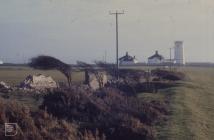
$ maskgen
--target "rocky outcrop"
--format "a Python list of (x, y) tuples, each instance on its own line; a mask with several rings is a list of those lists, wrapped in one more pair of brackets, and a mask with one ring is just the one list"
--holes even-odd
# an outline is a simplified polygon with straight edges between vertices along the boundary
[(31, 75), (27, 76), (25, 80), (22, 83), (21, 81), (20, 88), (27, 89), (41, 90), (52, 89), (57, 88), (57, 84), (53, 79), (53, 78), (49, 76), (45, 76), (41, 74), (37, 74), (39, 75)]
[(90, 85), (88, 86), (94, 90), (96, 90), (103, 87), (107, 84), (108, 80), (107, 75), (105, 72), (100, 72), (102, 71), (95, 73), (97, 74), (93, 73), (90, 73), (92, 72), (85, 71), (85, 84)]
[(10, 86), (8, 86), (5, 82), (1, 81), (0, 84), (0, 92), (7, 93), (11, 91), (12, 90)]

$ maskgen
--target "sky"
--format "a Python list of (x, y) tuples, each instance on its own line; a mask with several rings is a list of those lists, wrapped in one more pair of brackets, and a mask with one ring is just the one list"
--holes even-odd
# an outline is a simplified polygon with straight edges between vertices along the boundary
[(184, 41), (185, 55), (187, 62), (214, 62), (214, 0), (0, 0), (0, 59), (5, 62), (16, 63), (26, 63), (33, 57), (40, 55), (50, 55), (60, 59), (68, 63), (74, 63), (78, 60), (82, 61), (91, 62), (98, 60), (103, 60), (106, 52), (106, 57), (108, 62), (115, 62), (115, 16), (109, 15), (109, 11), (124, 10), (125, 14), (119, 16), (119, 56), (123, 56), (127, 50), (130, 55), (136, 56), (140, 62), (146, 62), (148, 57), (154, 54), (157, 49), (165, 58), (169, 58), (169, 48), (174, 47), (174, 41), (179, 40)]

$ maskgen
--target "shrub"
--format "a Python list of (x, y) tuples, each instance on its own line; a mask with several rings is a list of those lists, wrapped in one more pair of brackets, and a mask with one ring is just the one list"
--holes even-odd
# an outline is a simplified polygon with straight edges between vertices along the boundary
[[(103, 140), (105, 139), (99, 137), (98, 133), (97, 131), (97, 135), (93, 134), (91, 131), (87, 131), (87, 133), (80, 133), (78, 130), (78, 126), (68, 122), (64, 120), (59, 120), (54, 117), (50, 115), (45, 111), (31, 112), (28, 108), (21, 105), (13, 101), (6, 101), (0, 98), (0, 139), (3, 140), (8, 140), (6, 139), (13, 140), (60, 140)], [(18, 132), (16, 136), (14, 137), (5, 137), (4, 134), (4, 123), (7, 123), (5, 122), (10, 122), (17, 123), (18, 125)]]
[(123, 96), (123, 93), (118, 90), (110, 88), (103, 88), (105, 89), (92, 93), (91, 91), (73, 90), (68, 91), (64, 90), (57, 90), (51, 93), (47, 94), (44, 98), (43, 105), (39, 108), (48, 110), (48, 112), (61, 119), (66, 119), (72, 122), (78, 122), (80, 125), (80, 129), (82, 133), (86, 129), (95, 132), (97, 128), (100, 132), (105, 134), (107, 140), (116, 140), (120, 139), (127, 140), (133, 139), (135, 140), (148, 139), (152, 140), (155, 136), (154, 131), (151, 126), (163, 117), (165, 112), (168, 112), (163, 108), (159, 108), (158, 105), (150, 103), (144, 103), (134, 97)]
[(152, 75), (156, 76), (162, 79), (167, 80), (173, 81), (184, 80), (185, 78), (185, 74), (181, 72), (171, 71), (157, 69), (152, 71)]

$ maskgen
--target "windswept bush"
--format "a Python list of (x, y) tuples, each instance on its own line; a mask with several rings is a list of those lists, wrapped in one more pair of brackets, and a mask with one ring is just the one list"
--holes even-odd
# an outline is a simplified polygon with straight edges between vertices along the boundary
[(72, 69), (70, 65), (65, 63), (58, 59), (51, 56), (46, 56), (42, 55), (37, 57), (32, 58), (30, 63), (28, 65), (33, 68), (36, 69), (46, 70), (50, 70), (55, 69), (61, 72), (67, 79), (69, 87), (71, 86), (72, 79), (71, 75), (72, 71)]
[(110, 88), (106, 88), (102, 90), (94, 93), (90, 91), (85, 91), (73, 90), (67, 91), (57, 90), (54, 92), (47, 94), (44, 98), (44, 102), (40, 109), (46, 109), (48, 112), (61, 119), (66, 119), (72, 122), (78, 122), (80, 125), (80, 129), (82, 132), (86, 129), (90, 130), (93, 132), (97, 129), (102, 133), (106, 135), (106, 140), (121, 140), (119, 139), (128, 140), (138, 140), (147, 139), (151, 140), (155, 137), (154, 132), (151, 126), (159, 120), (163, 118), (164, 114), (167, 112), (164, 107), (161, 108), (151, 103), (144, 103), (137, 99), (137, 98), (125, 96), (119, 91), (115, 89)]

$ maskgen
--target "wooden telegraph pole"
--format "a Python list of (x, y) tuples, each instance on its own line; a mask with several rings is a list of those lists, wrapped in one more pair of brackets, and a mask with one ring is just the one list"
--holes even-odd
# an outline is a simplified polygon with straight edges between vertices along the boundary
[(119, 46), (118, 39), (118, 15), (124, 14), (124, 11), (120, 12), (116, 11), (117, 12), (112, 12), (114, 13), (110, 12), (110, 15), (115, 15), (116, 17), (116, 76), (118, 80), (119, 78), (119, 64), (118, 51), (119, 51), (118, 46)]

